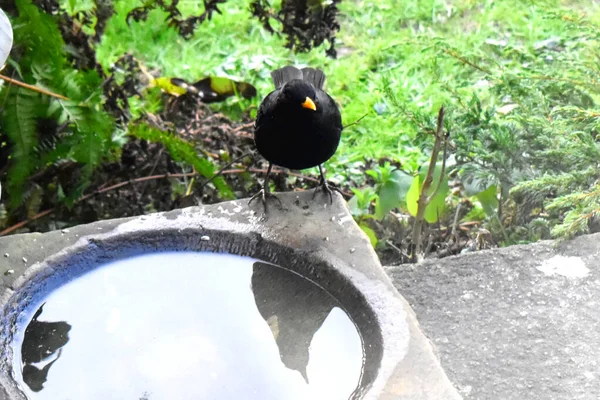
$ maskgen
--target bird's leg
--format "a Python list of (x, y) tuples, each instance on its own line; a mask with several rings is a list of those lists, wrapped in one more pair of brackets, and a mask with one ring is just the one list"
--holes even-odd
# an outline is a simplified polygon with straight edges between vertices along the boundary
[(329, 186), (327, 183), (324, 172), (323, 171), (322, 165), (318, 165), (318, 167), (320, 174), (321, 180), (319, 185), (315, 190), (313, 194), (313, 200), (316, 195), (316, 194), (319, 190), (323, 190), (329, 197), (331, 205), (333, 202), (332, 189), (342, 194), (341, 190), (338, 188), (334, 186)]
[(274, 195), (270, 193), (269, 180), (273, 164), (269, 162), (269, 164), (263, 185), (262, 189), (251, 197), (248, 203), (250, 205), (256, 198), (260, 196), (264, 207), (265, 215), (268, 210), (267, 202), (269, 198), (276, 199), (281, 205), (281, 200)]

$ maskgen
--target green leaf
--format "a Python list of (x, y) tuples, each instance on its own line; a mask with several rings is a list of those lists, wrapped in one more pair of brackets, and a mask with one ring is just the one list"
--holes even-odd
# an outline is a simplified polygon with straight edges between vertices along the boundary
[(375, 214), (376, 218), (381, 219), (391, 210), (400, 206), (405, 199), (414, 179), (414, 177), (399, 170), (395, 170), (391, 174), (389, 178), (380, 188), (378, 192), (378, 197), (376, 203)]
[(415, 176), (407, 193), (406, 198), (406, 207), (410, 214), (414, 217), (417, 215), (418, 209), (418, 201), (420, 194), (421, 188), (420, 175)]
[(62, 187), (63, 186), (59, 184), (58, 186), (57, 193), (57, 197), (59, 201), (64, 201), (66, 197), (64, 191)]
[(208, 103), (222, 101), (229, 97), (240, 94), (244, 98), (249, 99), (256, 96), (257, 92), (255, 87), (246, 82), (239, 82), (223, 77), (207, 77), (193, 84), (193, 85), (199, 93), (203, 102)]
[(356, 195), (349, 200), (347, 204), (350, 212), (353, 216), (358, 216), (362, 215), (363, 211), (359, 206), (358, 203), (358, 196)]
[(470, 197), (470, 196), (474, 196), (483, 191), (489, 189), (481, 179), (473, 177), (474, 178), (466, 179), (462, 180), (462, 183), (465, 190), (465, 194)]
[(434, 198), (430, 202), (426, 208), (424, 218), (429, 223), (433, 223), (437, 222), (439, 218), (444, 212), (446, 207), (445, 200), (448, 192), (448, 188), (446, 186), (446, 190), (440, 189)]
[(68, 10), (71, 15), (73, 14), (75, 9), (77, 0), (68, 0), (68, 4), (69, 8)]
[(151, 87), (155, 86), (167, 93), (175, 96), (179, 96), (184, 94), (188, 92), (188, 84), (184, 80), (176, 78), (160, 77), (159, 78), (153, 79), (150, 84)]
[(364, 223), (360, 223), (359, 226), (362, 230), (368, 237), (373, 247), (376, 247), (378, 243), (378, 239), (373, 229), (372, 229)]
[[(428, 197), (435, 191), (439, 184), (439, 188), (437, 193), (427, 206), (424, 215), (424, 219), (429, 223), (435, 223), (445, 210), (446, 206), (445, 199), (449, 192), (448, 178), (446, 174), (441, 176), (442, 163), (437, 163), (434, 170), (432, 182), (427, 192)], [(418, 200), (421, 192), (422, 182), (426, 179), (428, 163), (422, 166), (418, 176), (413, 180), (406, 196), (406, 203), (409, 213), (413, 216), (417, 216), (418, 206)]]
[(480, 203), (474, 203), (472, 209), (461, 219), (461, 223), (462, 222), (481, 221), (485, 219), (486, 214), (482, 207)]
[(233, 92), (234, 89), (233, 86), (234, 81), (230, 79), (222, 77), (211, 77), (210, 80), (210, 86), (215, 92), (220, 94), (222, 93)]
[[(449, 192), (448, 178), (445, 173), (441, 177), (442, 169), (442, 163), (438, 162), (435, 166), (432, 182), (427, 192), (427, 196), (431, 196), (439, 185), (437, 193), (426, 208), (424, 218), (429, 223), (435, 223), (445, 210), (446, 207), (445, 200)], [(422, 183), (425, 179), (427, 174), (428, 163), (422, 165), (419, 175)]]
[(494, 216), (497, 212), (499, 205), (497, 194), (497, 185), (492, 185), (487, 189), (475, 195), (481, 204), (487, 216)]
[(350, 201), (352, 201), (353, 207), (352, 209), (357, 213), (352, 215), (365, 215), (369, 214), (369, 208), (372, 202), (377, 196), (371, 187), (367, 187), (363, 189), (350, 188), (355, 195)]
[(366, 174), (376, 180), (380, 179), (379, 178), (379, 173), (378, 175), (377, 171), (370, 169), (365, 172)]

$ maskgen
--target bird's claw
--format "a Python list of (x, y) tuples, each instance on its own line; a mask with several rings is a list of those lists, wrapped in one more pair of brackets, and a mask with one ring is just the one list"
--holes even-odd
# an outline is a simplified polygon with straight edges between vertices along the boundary
[(268, 200), (270, 199), (274, 199), (278, 201), (281, 207), (282, 203), (281, 201), (278, 197), (263, 189), (261, 189), (261, 190), (252, 196), (248, 202), (249, 206), (253, 201), (259, 197), (260, 197), (264, 207), (264, 211), (266, 215), (268, 211)]
[(342, 194), (341, 190), (338, 188), (334, 186), (330, 186), (325, 180), (322, 180), (320, 184), (315, 190), (313, 193), (312, 199), (314, 200), (315, 196), (316, 196), (317, 192), (321, 191), (321, 190), (328, 195), (330, 200), (330, 204), (333, 204), (333, 190), (337, 191), (338, 193)]

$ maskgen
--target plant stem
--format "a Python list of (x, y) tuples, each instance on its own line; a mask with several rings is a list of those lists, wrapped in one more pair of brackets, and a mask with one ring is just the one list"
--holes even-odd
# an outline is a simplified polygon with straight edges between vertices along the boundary
[(68, 98), (59, 94), (57, 94), (35, 86), (27, 84), (0, 74), (0, 79), (1, 79), (12, 84), (34, 91), (63, 100), (69, 100)]
[[(413, 247), (412, 256), (413, 262), (419, 261), (422, 257), (422, 232), (425, 210), (427, 206), (437, 192), (440, 186), (440, 181), (431, 196), (426, 195), (429, 189), (433, 180), (433, 176), (441, 147), (443, 142), (446, 142), (443, 132), (444, 110), (443, 105), (438, 112), (437, 125), (434, 144), (430, 160), (426, 177), (422, 185), (418, 201), (418, 206), (417, 213), (413, 227), (412, 238)], [(445, 156), (447, 146), (444, 144), (444, 158), (442, 161), (442, 174), (439, 176), (441, 181), (445, 167)]]

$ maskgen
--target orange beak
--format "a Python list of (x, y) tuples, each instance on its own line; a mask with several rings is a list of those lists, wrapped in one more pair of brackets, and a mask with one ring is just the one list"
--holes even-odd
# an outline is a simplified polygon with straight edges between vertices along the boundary
[(302, 106), (302, 107), (316, 111), (316, 106), (314, 102), (311, 98), (307, 97), (306, 97), (305, 101), (301, 104)]

